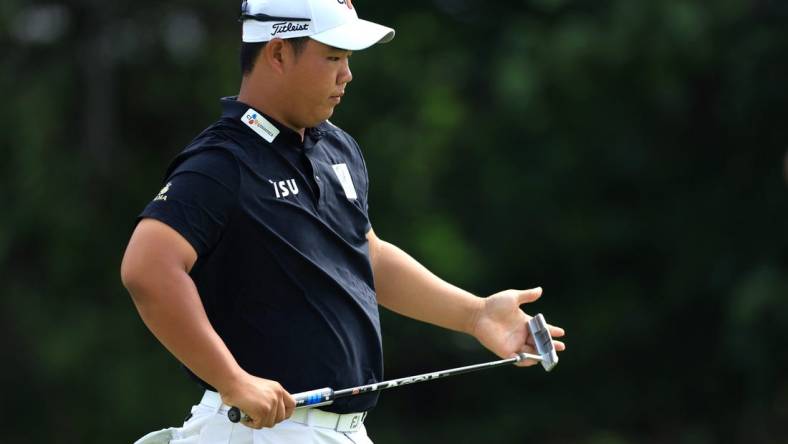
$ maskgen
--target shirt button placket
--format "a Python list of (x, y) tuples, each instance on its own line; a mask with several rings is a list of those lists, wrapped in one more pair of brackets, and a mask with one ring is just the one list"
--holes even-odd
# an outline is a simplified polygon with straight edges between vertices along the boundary
[(317, 199), (317, 205), (320, 206), (320, 202), (322, 201), (324, 193), (323, 192), (321, 179), (320, 179), (319, 175), (315, 174), (314, 179), (315, 179), (315, 183), (317, 187), (318, 194)]

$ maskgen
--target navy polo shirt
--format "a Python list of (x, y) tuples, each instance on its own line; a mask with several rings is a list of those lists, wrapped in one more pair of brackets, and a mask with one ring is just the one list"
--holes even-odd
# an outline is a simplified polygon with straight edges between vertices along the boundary
[[(326, 387), (338, 389), (382, 381), (382, 350), (379, 317), (366, 235), (370, 228), (367, 207), (368, 176), (359, 145), (346, 133), (327, 121), (306, 130), (303, 142), (300, 135), (234, 98), (222, 98), (223, 113), (220, 119), (202, 133), (175, 158), (167, 171), (164, 186), (138, 217), (158, 219), (179, 232), (194, 248), (199, 256), (191, 272), (211, 324), (244, 370), (254, 375), (280, 382), (291, 394)], [(376, 393), (338, 400), (324, 410), (342, 413), (370, 410), (377, 403)], [(204, 388), (212, 388), (198, 379)]]

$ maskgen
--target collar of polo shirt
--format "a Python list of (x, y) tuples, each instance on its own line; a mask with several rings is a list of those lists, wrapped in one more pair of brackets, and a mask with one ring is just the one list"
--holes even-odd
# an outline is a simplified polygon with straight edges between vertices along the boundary
[[(281, 123), (269, 116), (238, 100), (237, 96), (221, 97), (221, 102), (223, 109), (223, 116), (227, 117), (233, 120), (240, 120), (248, 127), (254, 131), (265, 140), (275, 146), (279, 146), (290, 149), (294, 147), (302, 148), (309, 152), (313, 145), (309, 143), (304, 143), (299, 133)], [(305, 128), (306, 135), (316, 140), (323, 136), (324, 131), (319, 128)], [(269, 132), (256, 130), (255, 125), (269, 125), (273, 127), (273, 131), (269, 130)], [(244, 118), (250, 110), (257, 114), (256, 118), (257, 122), (252, 122)]]

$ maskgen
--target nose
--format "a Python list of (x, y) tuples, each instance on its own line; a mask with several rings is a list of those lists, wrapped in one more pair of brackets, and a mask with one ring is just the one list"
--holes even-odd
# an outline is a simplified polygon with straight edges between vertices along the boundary
[(349, 62), (348, 58), (344, 58), (344, 62), (342, 67), (338, 75), (337, 84), (346, 84), (352, 81), (353, 77), (349, 66)]

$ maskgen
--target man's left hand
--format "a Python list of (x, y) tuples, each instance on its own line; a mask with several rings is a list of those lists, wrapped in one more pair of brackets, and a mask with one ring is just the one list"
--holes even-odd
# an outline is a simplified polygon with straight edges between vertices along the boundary
[[(530, 290), (506, 290), (487, 297), (479, 307), (472, 330), (472, 335), (478, 339), (481, 344), (502, 358), (510, 358), (521, 352), (537, 354), (533, 338), (528, 329), (527, 324), (532, 317), (521, 311), (520, 305), (536, 301), (542, 295), (542, 289), (538, 287)], [(553, 338), (559, 338), (564, 336), (565, 332), (561, 327), (549, 325), (550, 333)], [(556, 351), (562, 351), (566, 348), (564, 342), (553, 340)], [(529, 366), (539, 363), (534, 360), (523, 360), (516, 365), (521, 366)]]

